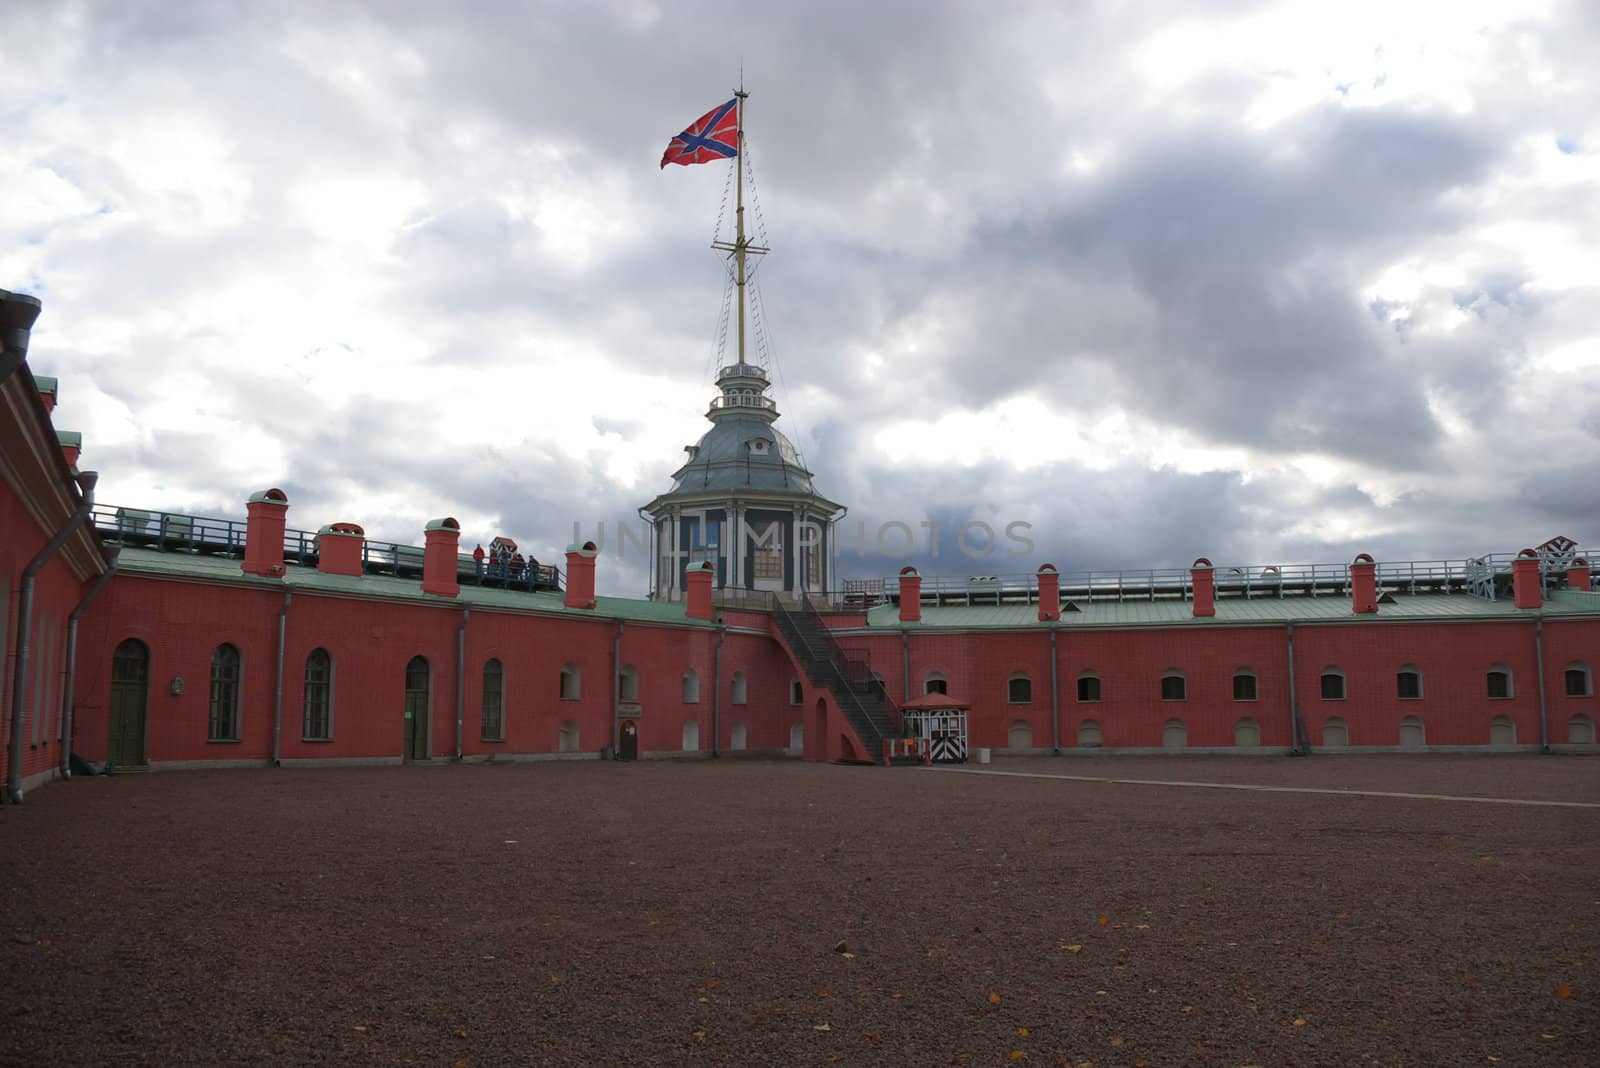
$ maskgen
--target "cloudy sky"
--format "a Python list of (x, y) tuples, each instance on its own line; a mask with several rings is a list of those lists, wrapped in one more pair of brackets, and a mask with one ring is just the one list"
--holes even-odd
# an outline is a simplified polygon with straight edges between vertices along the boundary
[[(962, 560), (947, 533), (935, 573), (1185, 564), (1197, 554), (1234, 563), (1342, 561), (1361, 549), (1388, 560), (1511, 551), (1559, 533), (1600, 545), (1600, 6), (1559, 2), (1341, 3), (631, 3), (71, 3), (12, 0), (0, 65), (0, 285), (44, 300), (29, 362), (62, 380), (57, 427), (82, 430), (104, 502), (236, 516), (249, 492), (274, 484), (291, 493), (291, 526), (357, 520), (375, 537), (418, 543), (428, 517), (457, 515), (470, 542), (507, 532), (542, 559), (557, 559), (575, 522), (634, 520), (704, 430), (725, 266), (709, 248), (729, 166), (657, 169), (667, 139), (746, 79), (750, 156), (772, 252), (760, 269), (782, 421), (829, 496), (851, 506), (849, 525), (933, 520), (1031, 523), (1035, 551), (1020, 559)], [(611, 592), (642, 592), (645, 562), (612, 554), (601, 581)], [(845, 557), (847, 573), (883, 574), (903, 560)]]

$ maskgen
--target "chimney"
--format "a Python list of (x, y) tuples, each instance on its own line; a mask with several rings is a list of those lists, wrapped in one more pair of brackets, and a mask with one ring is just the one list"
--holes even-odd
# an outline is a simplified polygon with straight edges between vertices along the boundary
[(899, 610), (899, 619), (903, 622), (921, 621), (921, 608), (920, 599), (922, 579), (919, 572), (911, 565), (901, 569), (899, 580), (900, 589)]
[(1038, 568), (1037, 576), (1038, 592), (1039, 596), (1038, 617), (1041, 622), (1056, 621), (1060, 618), (1059, 573), (1053, 564), (1045, 563)]
[(1591, 576), (1589, 562), (1583, 558), (1573, 560), (1567, 571), (1568, 585), (1571, 590), (1591, 591)]
[(318, 570), (323, 573), (356, 576), (363, 575), (364, 529), (355, 523), (336, 523), (320, 528), (317, 538)]
[(569, 545), (566, 554), (567, 572), (566, 577), (565, 606), (573, 608), (591, 609), (595, 607), (595, 570), (598, 551), (594, 542), (589, 541), (580, 545)]
[(429, 521), (425, 528), (422, 592), (445, 597), (456, 597), (459, 593), (458, 559), (459, 525), (455, 518), (446, 517)]
[(1517, 609), (1539, 609), (1543, 604), (1539, 554), (1531, 548), (1521, 551), (1512, 563), (1514, 603)]
[(1191, 568), (1191, 576), (1193, 592), (1193, 607), (1192, 616), (1196, 618), (1209, 618), (1215, 616), (1215, 582), (1213, 566), (1209, 559), (1202, 557), (1194, 561)]
[(713, 619), (712, 587), (715, 569), (710, 561), (702, 561), (688, 567), (686, 574), (687, 592), (686, 614), (689, 618), (707, 620)]
[(1375, 562), (1369, 554), (1360, 553), (1350, 565), (1350, 573), (1353, 612), (1359, 614), (1374, 614), (1378, 612), (1378, 604)]
[(252, 494), (247, 503), (247, 523), (244, 561), (241, 566), (242, 572), (268, 577), (281, 578), (284, 573), (284, 543), (288, 502), (286, 494), (280, 489), (272, 488)]
[(75, 470), (81, 453), (82, 443), (82, 433), (75, 431), (57, 431), (56, 436), (63, 455), (69, 467)]

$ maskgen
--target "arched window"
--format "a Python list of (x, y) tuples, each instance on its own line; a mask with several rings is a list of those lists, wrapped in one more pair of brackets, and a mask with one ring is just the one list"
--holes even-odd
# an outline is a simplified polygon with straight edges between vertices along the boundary
[(490, 658), (484, 664), (481, 712), (481, 739), (485, 741), (504, 741), (504, 676), (502, 663), (498, 659)]
[(1077, 677), (1077, 701), (1084, 703), (1093, 703), (1100, 702), (1102, 698), (1102, 689), (1100, 677), (1092, 672), (1084, 672)]
[(1331, 666), (1323, 669), (1320, 679), (1320, 695), (1322, 700), (1344, 700), (1346, 695), (1346, 679), (1342, 670), (1336, 667)]
[(1014, 673), (1008, 681), (1008, 702), (1014, 704), (1032, 704), (1031, 678), (1025, 673)]
[(1186, 701), (1186, 679), (1181, 671), (1169, 670), (1161, 677), (1161, 700), (1166, 701)]
[(1569, 697), (1585, 697), (1593, 695), (1592, 679), (1589, 669), (1583, 662), (1575, 661), (1566, 666), (1565, 673), (1565, 694)]
[(747, 682), (743, 672), (735, 672), (731, 679), (731, 703), (735, 705), (743, 705), (747, 703)]
[(1258, 680), (1256, 674), (1250, 668), (1240, 668), (1233, 674), (1233, 700), (1238, 701), (1256, 701), (1258, 697)]
[(941, 673), (931, 672), (925, 677), (924, 694), (948, 694), (948, 681)]
[(746, 724), (739, 722), (732, 726), (730, 749), (735, 750), (743, 750), (747, 748), (748, 729)]
[(1162, 747), (1172, 749), (1181, 749), (1187, 746), (1187, 734), (1185, 722), (1180, 719), (1174, 718), (1166, 721), (1163, 728)]
[(332, 739), (332, 706), (333, 662), (326, 649), (316, 648), (308, 655), (305, 667), (303, 706), (303, 740), (328, 741)]
[(619, 677), (619, 701), (634, 703), (639, 701), (639, 676), (637, 670), (631, 665), (627, 665), (622, 668)]
[(1236, 723), (1234, 733), (1234, 746), (1243, 748), (1256, 747), (1260, 746), (1260, 734), (1258, 722), (1252, 718), (1247, 717), (1239, 719)]
[(1008, 746), (1012, 749), (1028, 749), (1033, 747), (1033, 735), (1031, 726), (1026, 720), (1016, 720), (1011, 725), (1008, 731)]
[(1568, 722), (1568, 743), (1575, 744), (1593, 745), (1595, 741), (1595, 727), (1591, 718), (1582, 714), (1571, 716)]
[(560, 725), (558, 739), (558, 751), (562, 753), (575, 753), (580, 752), (580, 739), (579, 726), (575, 720), (566, 720)]
[(803, 686), (800, 680), (796, 678), (791, 678), (789, 685), (789, 703), (792, 705), (801, 705), (804, 701), (804, 695)]
[(1486, 692), (1489, 699), (1508, 699), (1514, 697), (1513, 678), (1511, 670), (1505, 664), (1493, 664), (1487, 673), (1486, 678)]
[(684, 723), (682, 730), (682, 750), (688, 752), (697, 752), (699, 748), (699, 725), (697, 721), (689, 720)]
[(560, 674), (560, 700), (579, 700), (581, 696), (581, 673), (579, 667), (572, 663), (567, 663), (562, 668)]
[(1421, 747), (1426, 744), (1424, 723), (1421, 718), (1416, 716), (1406, 716), (1399, 723), (1399, 742), (1402, 747)]
[(239, 741), (240, 655), (236, 647), (225, 643), (215, 648), (211, 662), (208, 740), (214, 742)]
[(1102, 744), (1102, 733), (1099, 723), (1092, 719), (1086, 719), (1079, 724), (1077, 738), (1078, 746), (1087, 748), (1098, 747)]
[(1398, 671), (1396, 677), (1396, 689), (1397, 697), (1402, 700), (1419, 700), (1423, 697), (1422, 674), (1415, 665), (1407, 664)]
[(700, 685), (698, 675), (695, 670), (691, 669), (684, 672), (682, 680), (682, 701), (686, 704), (694, 704), (700, 702)]
[(1343, 748), (1349, 746), (1349, 738), (1347, 726), (1344, 720), (1339, 717), (1330, 717), (1324, 722), (1322, 734), (1322, 746), (1326, 748)]
[(1515, 722), (1509, 716), (1497, 716), (1492, 719), (1490, 726), (1490, 745), (1494, 747), (1503, 748), (1513, 747), (1516, 743)]

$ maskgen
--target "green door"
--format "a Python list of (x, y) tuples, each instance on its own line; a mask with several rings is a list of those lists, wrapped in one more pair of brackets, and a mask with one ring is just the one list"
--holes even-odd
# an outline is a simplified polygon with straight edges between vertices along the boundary
[(405, 731), (404, 758), (407, 762), (428, 759), (430, 670), (428, 662), (424, 657), (416, 656), (407, 665), (405, 680)]
[(116, 766), (133, 766), (146, 764), (145, 747), (148, 683), (148, 649), (143, 643), (132, 638), (120, 643), (114, 653), (110, 717), (109, 762)]

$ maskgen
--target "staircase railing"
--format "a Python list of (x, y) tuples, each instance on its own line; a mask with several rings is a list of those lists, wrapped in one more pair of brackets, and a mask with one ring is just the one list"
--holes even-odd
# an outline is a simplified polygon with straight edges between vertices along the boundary
[(825, 685), (833, 695), (858, 735), (870, 759), (876, 760), (885, 740), (897, 734), (895, 709), (885, 700), (883, 704), (883, 725), (878, 723), (850, 680), (842, 651), (813, 608), (804, 600), (793, 611), (779, 599), (774, 598), (774, 617), (814, 684)]

